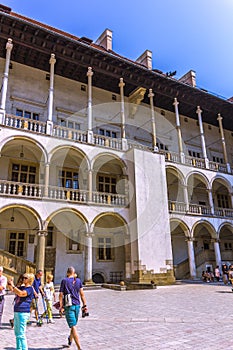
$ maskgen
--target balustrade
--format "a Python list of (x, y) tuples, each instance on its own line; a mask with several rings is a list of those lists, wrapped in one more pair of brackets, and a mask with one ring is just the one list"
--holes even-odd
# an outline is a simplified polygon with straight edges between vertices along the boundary
[(92, 195), (92, 201), (97, 204), (105, 204), (117, 206), (123, 206), (127, 205), (126, 195), (122, 195), (109, 193), (95, 192), (93, 192)]
[(2, 195), (15, 196), (31, 197), (36, 198), (41, 198), (43, 195), (44, 190), (44, 186), (42, 185), (30, 184), (26, 183), (22, 183), (4, 180), (0, 180), (0, 194)]
[(22, 129), (34, 132), (39, 133), (45, 134), (46, 128), (46, 123), (39, 121), (34, 120), (13, 115), (7, 114), (6, 113), (5, 124), (6, 126), (19, 129)]
[(167, 202), (169, 203), (169, 211), (174, 212), (182, 212), (182, 213), (186, 212), (186, 204), (182, 202), (171, 201)]
[(94, 144), (101, 146), (103, 146), (115, 149), (122, 150), (122, 143), (121, 139), (106, 137), (106, 136), (94, 134), (93, 136), (94, 140)]

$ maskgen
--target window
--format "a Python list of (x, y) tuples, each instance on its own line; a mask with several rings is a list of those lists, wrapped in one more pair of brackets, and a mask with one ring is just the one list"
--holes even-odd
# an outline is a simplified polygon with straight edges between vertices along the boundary
[(16, 109), (16, 116), (22, 117), (34, 120), (39, 121), (39, 115), (40, 114), (36, 113), (29, 111), (25, 111), (20, 109)]
[(204, 242), (203, 244), (204, 250), (209, 250), (209, 243), (208, 242)]
[(63, 127), (69, 128), (71, 129), (80, 130), (80, 123), (78, 123), (74, 121), (68, 119), (68, 120), (64, 118), (58, 118), (57, 121), (58, 125), (62, 126)]
[(99, 134), (104, 136), (113, 138), (117, 138), (117, 133), (115, 131), (103, 129), (99, 129), (98, 132)]
[(20, 164), (13, 163), (15, 164), (12, 164), (11, 181), (18, 182), (28, 183), (35, 184), (36, 182), (36, 166)]
[(46, 247), (53, 247), (53, 227), (48, 227), (48, 229), (46, 239)]
[(70, 252), (79, 252), (81, 251), (81, 247), (80, 238), (81, 240), (80, 232), (71, 229), (68, 235), (69, 238), (67, 240), (67, 250)]
[(229, 208), (229, 199), (227, 195), (225, 195), (217, 194), (217, 200), (219, 209), (220, 208)]
[(68, 241), (68, 250), (71, 251), (80, 251), (80, 243), (74, 240), (70, 239)]
[(99, 176), (98, 179), (98, 190), (99, 192), (112, 193), (116, 194), (116, 178), (111, 176)]
[(224, 246), (225, 250), (232, 250), (232, 243), (226, 242), (225, 241)]
[(201, 158), (201, 156), (200, 152), (195, 151), (191, 150), (188, 150), (189, 156), (196, 158)]
[(164, 143), (158, 143), (157, 141), (156, 146), (157, 146), (159, 150), (167, 150), (168, 152), (168, 146), (163, 144)]
[(79, 189), (78, 171), (66, 170), (59, 170), (58, 186), (61, 187), (66, 188)]
[(213, 161), (219, 163), (223, 164), (223, 158), (217, 156), (213, 156)]
[(17, 256), (22, 257), (24, 256), (25, 246), (25, 242), (26, 234), (23, 232), (10, 232), (9, 235), (9, 250), (8, 248), (9, 253), (10, 253)]
[(99, 237), (98, 240), (98, 260), (112, 260), (113, 258), (112, 249), (113, 251), (112, 244), (112, 239), (109, 237)]

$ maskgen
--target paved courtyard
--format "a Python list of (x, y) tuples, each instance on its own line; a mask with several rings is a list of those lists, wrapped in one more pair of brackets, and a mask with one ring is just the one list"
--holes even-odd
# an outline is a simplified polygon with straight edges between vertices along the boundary
[[(132, 291), (121, 292), (104, 289), (85, 291), (89, 308), (90, 316), (79, 320), (79, 332), (83, 350), (118, 350), (122, 349), (131, 350), (157, 349), (176, 350), (192, 349), (197, 350), (220, 350), (233, 349), (233, 295), (230, 286), (205, 284), (188, 284), (160, 287), (154, 290)], [(32, 316), (33, 324), (27, 327), (27, 334), (29, 350), (53, 350), (64, 349), (67, 343), (68, 329), (65, 318), (60, 318), (54, 309), (54, 318), (55, 324), (49, 324), (45, 321), (42, 327), (38, 327)], [(15, 341), (14, 332), (10, 327), (8, 321), (13, 316), (13, 295), (7, 295), (3, 320), (3, 327), (0, 331), (0, 349), (9, 350), (15, 349)], [(75, 349), (74, 343), (70, 349)]]

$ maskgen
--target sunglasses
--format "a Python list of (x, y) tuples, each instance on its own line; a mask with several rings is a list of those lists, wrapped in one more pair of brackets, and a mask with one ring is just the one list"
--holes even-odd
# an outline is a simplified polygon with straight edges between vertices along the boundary
[(21, 279), (28, 279), (28, 277), (24, 277)]

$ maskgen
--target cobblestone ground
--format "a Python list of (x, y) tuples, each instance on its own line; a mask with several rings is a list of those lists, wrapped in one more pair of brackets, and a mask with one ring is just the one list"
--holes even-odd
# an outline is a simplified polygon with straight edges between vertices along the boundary
[[(188, 349), (201, 350), (220, 350), (233, 349), (233, 295), (230, 286), (206, 284), (189, 284), (160, 287), (154, 290), (132, 291), (121, 292), (104, 289), (94, 290), (86, 290), (86, 294), (90, 315), (84, 319), (80, 318), (78, 327), (83, 350), (118, 350), (122, 349), (131, 350), (157, 349), (182, 350)], [(27, 335), (29, 350), (55, 350), (67, 348), (67, 337), (69, 331), (64, 318), (60, 318), (54, 309), (54, 324), (47, 324), (46, 319), (41, 327), (37, 326), (34, 317), (32, 325), (27, 327)], [(9, 350), (15, 349), (15, 342), (14, 331), (10, 328), (9, 321), (13, 313), (13, 295), (7, 295), (3, 320), (3, 326), (0, 330), (0, 349)], [(71, 344), (71, 349), (76, 349), (75, 345)], [(40, 307), (42, 313), (42, 305)]]

